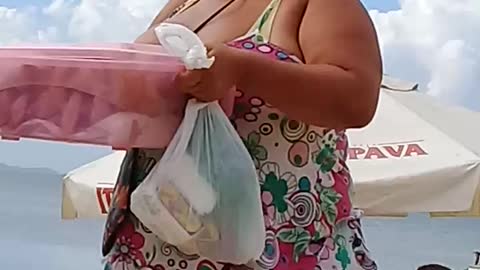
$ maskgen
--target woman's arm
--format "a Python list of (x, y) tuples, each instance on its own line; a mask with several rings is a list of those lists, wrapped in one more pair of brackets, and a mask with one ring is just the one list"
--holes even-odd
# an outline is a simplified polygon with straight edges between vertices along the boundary
[(272, 104), (296, 119), (320, 126), (334, 128), (359, 128), (368, 124), (375, 114), (382, 74), (382, 65), (377, 38), (373, 25), (366, 11), (358, 0), (310, 0), (299, 30), (299, 42), (307, 65), (301, 65), (271, 60), (257, 55), (243, 52), (238, 52), (242, 56), (237, 58), (241, 67), (241, 75), (237, 82), (237, 86), (244, 91), (263, 97)]

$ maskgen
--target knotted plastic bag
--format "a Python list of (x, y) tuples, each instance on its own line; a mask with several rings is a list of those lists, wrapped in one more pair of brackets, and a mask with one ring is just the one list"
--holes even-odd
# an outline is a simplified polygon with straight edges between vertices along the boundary
[(146, 178), (133, 193), (131, 199), (131, 210), (149, 229), (165, 242), (175, 245), (189, 253), (196, 253), (214, 260), (242, 264), (259, 257), (263, 250), (265, 232), (260, 197), (260, 190), (254, 165), (242, 141), (217, 102), (209, 103), (200, 103), (190, 99), (186, 109), (184, 120), (160, 161)]

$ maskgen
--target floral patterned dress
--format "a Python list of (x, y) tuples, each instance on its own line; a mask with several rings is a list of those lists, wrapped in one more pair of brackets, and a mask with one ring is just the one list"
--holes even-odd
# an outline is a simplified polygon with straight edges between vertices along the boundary
[[(243, 140), (257, 168), (266, 230), (264, 253), (260, 257), (246, 265), (234, 265), (224, 262), (215, 262), (196, 254), (187, 254), (176, 247), (161, 241), (129, 211), (129, 196), (161, 157), (164, 150), (135, 149), (128, 152), (122, 166), (114, 193), (114, 198), (106, 224), (103, 247), (105, 257), (105, 270), (164, 270), (169, 269), (196, 270), (245, 269), (360, 270), (376, 270), (377, 265), (370, 257), (363, 239), (358, 212), (352, 209), (350, 195), (352, 180), (346, 164), (347, 138), (344, 131), (321, 128), (294, 120), (259, 98), (237, 91), (235, 106), (232, 122)], [(273, 0), (247, 36), (229, 43), (233, 47), (253, 51), (278, 60), (301, 64), (298, 59), (267, 41), (280, 0)]]

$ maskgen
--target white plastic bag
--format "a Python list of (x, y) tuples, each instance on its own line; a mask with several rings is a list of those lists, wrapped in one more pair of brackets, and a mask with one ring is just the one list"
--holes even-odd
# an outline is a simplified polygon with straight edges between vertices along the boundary
[[(131, 211), (161, 239), (180, 248), (189, 253), (196, 253), (214, 260), (242, 264), (259, 257), (263, 251), (265, 232), (260, 196), (260, 190), (254, 165), (247, 150), (240, 138), (217, 102), (209, 103), (201, 103), (191, 100), (187, 105), (184, 119), (162, 158), (146, 178), (133, 193), (131, 199)], [(197, 36), (186, 27), (175, 24), (163, 23), (154, 30), (160, 43), (172, 54), (182, 59), (187, 69), (209, 68), (213, 64), (214, 58), (207, 58), (206, 48)], [(226, 108), (227, 113), (232, 108)]]
[(131, 210), (147, 227), (161, 239), (189, 252), (194, 252), (213, 260), (229, 262), (235, 264), (243, 264), (260, 256), (263, 250), (265, 233), (260, 197), (260, 188), (257, 180), (255, 168), (247, 149), (217, 102), (209, 103), (201, 103), (191, 100), (187, 106), (184, 120), (162, 158), (152, 171), (133, 193), (131, 200)]
[(210, 58), (207, 58), (207, 49), (197, 35), (185, 26), (179, 24), (169, 23), (162, 23), (157, 27), (155, 29), (155, 33), (159, 42), (170, 54), (181, 58), (187, 69), (197, 69), (210, 68), (214, 62), (214, 57)]

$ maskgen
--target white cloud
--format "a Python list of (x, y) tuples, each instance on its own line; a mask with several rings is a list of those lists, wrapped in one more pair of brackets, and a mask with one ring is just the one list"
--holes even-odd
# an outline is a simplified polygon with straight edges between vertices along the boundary
[(400, 10), (383, 13), (376, 11), (370, 11), (371, 16), (375, 23), (379, 34), (385, 66), (385, 71), (396, 77), (420, 82), (422, 87), (445, 101), (466, 106), (480, 111), (480, 92), (477, 88), (480, 83), (480, 24), (480, 1), (476, 0), (402, 0)]
[[(370, 14), (377, 27), (383, 52), (386, 72), (393, 76), (408, 80), (418, 81), (424, 89), (429, 89), (430, 93), (450, 102), (459, 103), (480, 111), (480, 92), (475, 88), (480, 81), (480, 41), (480, 0), (401, 0), (401, 9), (384, 13), (372, 10)], [(142, 31), (167, 0), (150, 0), (134, 1), (130, 0), (53, 0), (49, 6), (20, 9), (10, 9), (0, 6), (0, 44), (9, 44), (23, 42), (75, 42), (130, 41)]]
[(35, 28), (34, 24), (31, 18), (30, 14), (35, 13), (35, 9), (21, 10), (13, 9), (0, 6), (0, 43), (6, 43), (4, 42), (14, 43), (18, 42), (27, 41), (35, 40), (34, 35), (36, 34), (31, 32), (34, 27)]
[(114, 41), (131, 41), (149, 24), (151, 20), (166, 2), (166, 0), (144, 0), (140, 1), (122, 0), (54, 0), (47, 6), (37, 6), (21, 9), (13, 9), (0, 6), (0, 44), (9, 44), (39, 42), (91, 42)]

